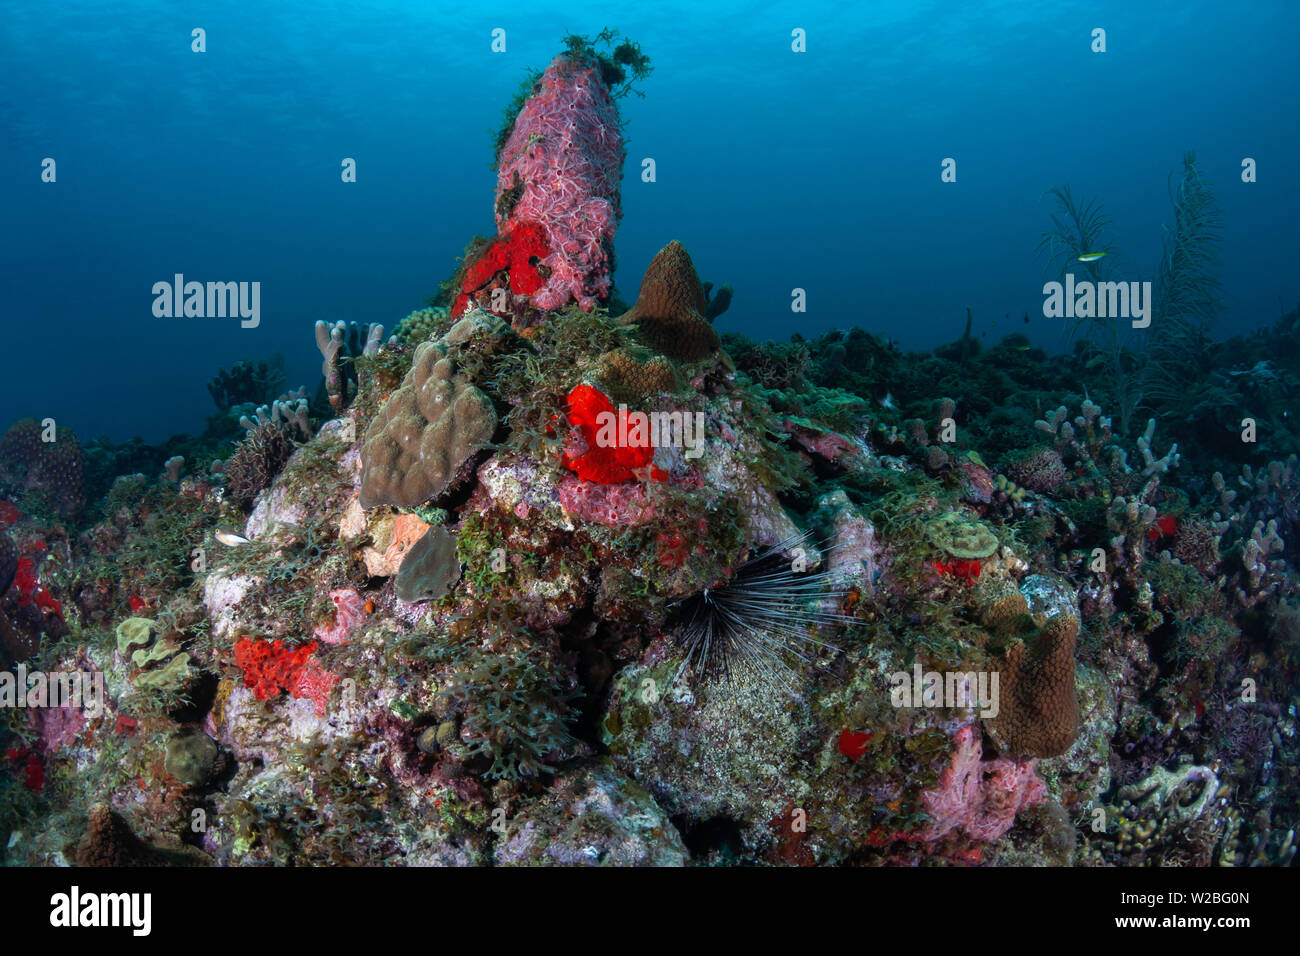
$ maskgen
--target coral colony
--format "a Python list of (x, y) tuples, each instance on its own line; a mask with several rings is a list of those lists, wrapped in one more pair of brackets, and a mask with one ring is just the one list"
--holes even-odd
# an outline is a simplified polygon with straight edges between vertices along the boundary
[[(290, 392), (276, 362), (244, 361), (214, 377), (209, 429), (162, 445), (83, 443), (54, 420), (19, 420), (0, 439), (0, 667), (7, 677), (0, 737), (0, 843), (8, 863), (49, 865), (564, 864), (1289, 865), (1300, 800), (1296, 692), (1300, 653), (1300, 475), (1293, 419), (1300, 373), (1300, 312), (1251, 339), (1187, 348), (1160, 330), (1200, 319), (1106, 276), (1095, 211), (1062, 189), (1047, 246), (1089, 282), (1048, 289), (1063, 316), (1129, 315), (1157, 336), (1141, 356), (1082, 333), (1073, 353), (1050, 359), (1016, 333), (989, 347), (971, 336), (913, 355), (859, 328), (779, 344), (716, 331), (733, 290), (702, 282), (688, 250), (668, 235), (637, 287), (612, 285), (624, 155), (619, 98), (651, 71), (637, 44), (609, 33), (578, 38), (523, 87), (498, 138), (494, 237), (475, 239), (433, 303), (396, 323), (315, 323), (321, 380)], [(1161, 268), (1160, 289), (1196, 304), (1211, 198), (1189, 155), (1177, 197), (1180, 253)], [(177, 279), (157, 289), (159, 310), (257, 317), (257, 290)], [(74, 674), (104, 691), (93, 712), (72, 699), (32, 699), (30, 678)]]

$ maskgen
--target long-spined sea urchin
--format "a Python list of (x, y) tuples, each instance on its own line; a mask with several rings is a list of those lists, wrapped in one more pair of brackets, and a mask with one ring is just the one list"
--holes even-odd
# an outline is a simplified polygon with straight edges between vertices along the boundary
[(798, 555), (811, 536), (805, 532), (763, 549), (736, 568), (728, 582), (677, 602), (678, 641), (687, 654), (673, 679), (675, 683), (689, 667), (696, 678), (730, 680), (734, 669), (748, 669), (765, 682), (778, 683), (793, 692), (796, 670), (792, 660), (816, 666), (812, 655), (817, 648), (838, 652), (839, 648), (816, 637), (820, 630), (856, 622), (854, 618), (837, 610), (825, 610), (828, 602), (839, 608), (850, 589), (834, 585), (836, 573), (828, 570), (808, 572), (799, 570), (787, 555)]

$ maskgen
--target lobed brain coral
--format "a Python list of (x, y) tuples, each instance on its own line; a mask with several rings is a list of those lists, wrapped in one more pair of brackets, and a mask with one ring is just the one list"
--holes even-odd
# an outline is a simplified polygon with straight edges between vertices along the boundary
[(462, 326), (475, 320), (466, 318), (441, 340), (421, 343), (415, 350), (412, 368), (367, 429), (362, 453), (361, 507), (371, 508), (383, 505), (415, 508), (454, 490), (471, 475), (476, 457), (490, 442), (497, 425), (497, 415), (491, 399), (457, 368), (449, 354), (454, 343), (464, 341), (472, 334)]
[(667, 356), (680, 361), (695, 361), (709, 357), (720, 349), (720, 339), (705, 316), (707, 305), (705, 293), (689, 255), (680, 242), (674, 240), (657, 253), (648, 267), (640, 287), (636, 305), (617, 319), (621, 324), (638, 327), (643, 342)]

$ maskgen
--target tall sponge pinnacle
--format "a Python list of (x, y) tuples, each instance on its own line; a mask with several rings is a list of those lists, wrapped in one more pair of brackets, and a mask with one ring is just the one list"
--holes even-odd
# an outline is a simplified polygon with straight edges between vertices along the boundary
[(514, 121), (511, 132), (500, 153), (495, 209), (499, 236), (488, 252), (495, 252), (497, 262), (468, 264), (466, 285), (453, 313), (460, 315), (475, 291), (492, 275), (508, 265), (512, 294), (530, 296), (532, 307), (556, 310), (575, 300), (587, 312), (609, 296), (614, 234), (621, 214), (620, 188), (624, 153), (617, 106), (596, 65), (561, 55), (547, 67)]

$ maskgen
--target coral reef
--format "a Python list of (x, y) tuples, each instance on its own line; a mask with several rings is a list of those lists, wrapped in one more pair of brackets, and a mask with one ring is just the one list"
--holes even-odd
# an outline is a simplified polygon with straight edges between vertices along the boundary
[[(1300, 368), (1300, 311), (1254, 336), (1141, 355), (1095, 335), (1052, 357), (1018, 333), (984, 344), (970, 310), (954, 321), (955, 340), (915, 354), (858, 327), (763, 344), (712, 329), (732, 290), (703, 285), (680, 242), (654, 256), (631, 309), (610, 298), (623, 149), (615, 101), (649, 66), (636, 44), (606, 33), (566, 39), (566, 52), (526, 81), (498, 141), (497, 236), (472, 243), (456, 278), (385, 341), (379, 325), (316, 323), (323, 378), (318, 393), (282, 393), (275, 359), (220, 371), (209, 389), (220, 410), (202, 435), (81, 447), (68, 430), (25, 419), (0, 441), (0, 702), (12, 663), (55, 682), (84, 674), (103, 684), (102, 707), (0, 707), (0, 851), (6, 864), (294, 866), (330, 865), (1293, 866), (1299, 802), (1300, 474), (1291, 419)], [(1211, 210), (1189, 162), (1179, 231), (1164, 273), (1198, 321), (1213, 311), (1194, 236)], [(1046, 251), (1066, 255), (1107, 242), (1101, 208), (1062, 191)], [(1210, 387), (1173, 418), (1176, 395), (1139, 396), (1129, 386), (1199, 362)], [(1237, 437), (1246, 415), (1259, 416), (1259, 442)]]
[(329, 404), (335, 413), (341, 412), (352, 400), (358, 386), (357, 359), (374, 355), (383, 346), (383, 325), (337, 322), (332, 325), (319, 319), (315, 324), (315, 341), (322, 358), (322, 373)]

